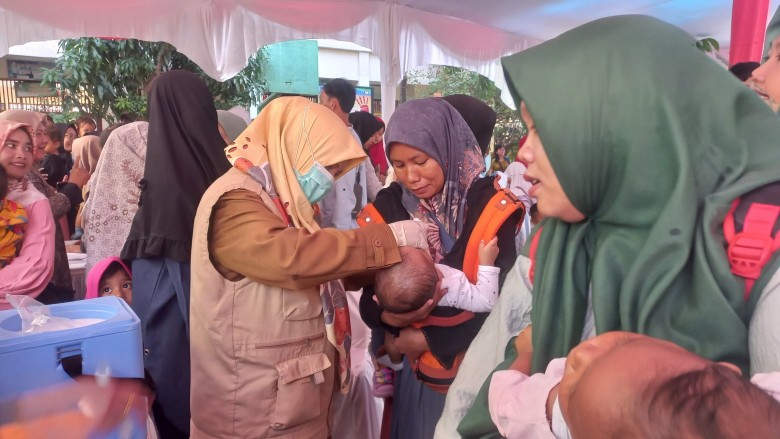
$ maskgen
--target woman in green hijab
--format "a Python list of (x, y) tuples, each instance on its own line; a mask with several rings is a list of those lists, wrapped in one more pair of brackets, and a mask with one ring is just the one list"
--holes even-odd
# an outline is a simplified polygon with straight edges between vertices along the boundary
[(766, 30), (765, 43), (765, 50), (763, 64), (752, 72), (753, 87), (759, 95), (767, 101), (773, 110), (777, 112), (780, 107), (780, 8), (777, 9)]
[[(533, 180), (532, 196), (537, 196), (539, 212), (548, 217), (537, 231), (538, 246), (532, 272), (508, 277), (497, 306), (473, 343), (459, 374), (481, 381), (489, 373), (488, 349), (498, 353), (518, 328), (528, 323), (512, 304), (532, 302), (530, 316), (533, 323), (533, 372), (543, 371), (549, 360), (564, 356), (583, 340), (608, 331), (629, 331), (667, 340), (710, 360), (730, 362), (749, 372), (748, 330), (754, 310), (767, 284), (779, 261), (773, 257), (746, 301), (744, 282), (730, 273), (721, 224), (735, 199), (780, 180), (780, 126), (775, 115), (755, 94), (696, 48), (694, 39), (680, 29), (646, 16), (623, 16), (597, 20), (503, 60), (507, 82), (535, 141), (527, 141), (520, 155), (529, 162), (526, 177)], [(470, 402), (468, 384), (455, 380), (436, 437), (445, 437)], [(458, 430), (463, 437), (489, 437), (496, 432), (485, 407), (478, 400)], [(777, 357), (780, 349), (769, 335), (761, 343)], [(518, 258), (518, 271), (529, 266), (527, 258)], [(533, 278), (532, 299), (528, 299), (528, 280)]]

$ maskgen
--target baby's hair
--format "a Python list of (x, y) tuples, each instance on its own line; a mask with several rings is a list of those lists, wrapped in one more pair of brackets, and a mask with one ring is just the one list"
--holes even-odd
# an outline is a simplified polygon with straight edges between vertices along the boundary
[(46, 129), (46, 134), (49, 139), (53, 141), (58, 142), (61, 144), (64, 143), (63, 134), (56, 125), (49, 125)]
[(110, 264), (103, 273), (100, 278), (98, 285), (99, 289), (98, 294), (99, 296), (101, 294), (102, 286), (105, 281), (110, 278), (115, 274), (122, 271), (129, 275), (124, 267), (120, 263), (115, 261)]
[(712, 439), (761, 438), (778, 437), (780, 430), (780, 403), (771, 396), (740, 375), (720, 364), (713, 363), (702, 369), (688, 372), (659, 383), (655, 383), (646, 389), (635, 410), (635, 416), (625, 416), (625, 420), (636, 419), (634, 426), (624, 425), (619, 434), (633, 432), (630, 436), (654, 439), (677, 437)]
[(402, 258), (401, 262), (392, 266), (378, 271), (375, 278), (375, 294), (382, 308), (392, 313), (404, 313), (418, 309), (433, 297), (438, 279), (438, 275), (432, 260), (428, 257), (415, 257), (410, 251), (422, 252), (422, 250), (403, 248), (402, 253)]
[(93, 126), (97, 127), (97, 125), (94, 118), (93, 118), (89, 116), (81, 116), (74, 122), (77, 127), (78, 127), (82, 124), (87, 123), (91, 124)]
[(8, 193), (9, 188), (7, 172), (4, 167), (0, 166), (0, 199), (5, 199)]

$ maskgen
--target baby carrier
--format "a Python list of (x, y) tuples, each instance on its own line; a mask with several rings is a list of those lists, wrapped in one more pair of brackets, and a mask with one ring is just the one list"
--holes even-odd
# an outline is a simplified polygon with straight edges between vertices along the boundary
[[(480, 215), (467, 243), (462, 270), (471, 283), (475, 283), (479, 264), (478, 251), (481, 241), (488, 241), (495, 237), (499, 229), (504, 223), (515, 211), (524, 209), (523, 203), (513, 194), (509, 190), (496, 187), (496, 192), (485, 207)], [(441, 393), (446, 393), (456, 375), (465, 353), (465, 351), (457, 355), (451, 367), (445, 367), (430, 351), (426, 351), (420, 357), (414, 366), (417, 377), (432, 389)], [(474, 318), (474, 313), (467, 311), (460, 310), (452, 315), (430, 315), (421, 321), (411, 324), (416, 328), (422, 328), (427, 326), (450, 327), (457, 326)], [(361, 228), (369, 224), (384, 224), (385, 222), (378, 210), (371, 204), (367, 204), (356, 220)]]
[(780, 238), (778, 218), (780, 214), (780, 181), (760, 188), (735, 200), (724, 220), (723, 231), (727, 246), (727, 254), (732, 273), (745, 281), (745, 288), (744, 299), (748, 300), (755, 283), (761, 276), (763, 269), (780, 247)]

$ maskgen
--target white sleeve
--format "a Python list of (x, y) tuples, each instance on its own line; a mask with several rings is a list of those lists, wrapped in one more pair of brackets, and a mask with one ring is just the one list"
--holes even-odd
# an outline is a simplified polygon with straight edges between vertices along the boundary
[(335, 228), (341, 230), (347, 230), (356, 228), (357, 224), (352, 218), (352, 211), (355, 207), (356, 199), (354, 188), (357, 175), (357, 168), (353, 168), (336, 180), (333, 187), (329, 193), (318, 203), (320, 207), (320, 226), (323, 228)]
[(444, 265), (437, 264), (436, 266), (442, 274), (442, 287), (448, 290), (439, 303), (439, 305), (452, 307), (473, 312), (488, 312), (492, 310), (496, 303), (498, 296), (498, 284), (499, 268), (479, 265), (476, 284), (471, 284), (463, 272)]
[(780, 321), (777, 317), (780, 312), (780, 269), (773, 276), (762, 292), (751, 319), (749, 327), (749, 348), (751, 364), (751, 374), (773, 372), (780, 371)]
[(492, 420), (501, 435), (509, 439), (557, 439), (546, 416), (546, 403), (552, 389), (560, 383), (565, 369), (565, 358), (559, 358), (551, 361), (544, 373), (539, 373), (529, 376), (515, 370), (507, 370), (495, 372), (492, 377), (489, 384), (488, 401), (489, 412)]
[(375, 173), (374, 168), (369, 159), (367, 158), (365, 162), (365, 174), (367, 190), (367, 194), (368, 202), (373, 202), (376, 197), (378, 192), (383, 188), (381, 183)]

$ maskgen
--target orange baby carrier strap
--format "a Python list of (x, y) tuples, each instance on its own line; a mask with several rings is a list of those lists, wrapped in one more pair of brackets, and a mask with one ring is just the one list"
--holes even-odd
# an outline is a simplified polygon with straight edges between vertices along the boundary
[[(447, 393), (449, 387), (453, 382), (465, 354), (465, 352), (460, 353), (456, 356), (451, 368), (447, 368), (435, 357), (431, 351), (425, 351), (413, 366), (417, 377), (430, 388), (435, 391), (441, 393)], [(448, 317), (429, 315), (424, 319), (411, 325), (417, 329), (427, 326), (450, 327), (457, 326), (470, 320), (475, 316), (471, 311), (463, 311), (452, 316)]]
[(737, 232), (735, 224), (735, 213), (740, 203), (740, 199), (736, 199), (724, 220), (723, 231), (727, 246), (727, 254), (732, 273), (744, 280), (745, 284), (744, 300), (748, 300), (754, 284), (761, 275), (764, 266), (768, 263), (772, 256), (780, 247), (780, 232), (772, 235), (775, 223), (780, 215), (780, 206), (760, 203), (753, 203), (749, 206), (741, 231)]
[(463, 271), (472, 284), (476, 283), (479, 260), (478, 254), (479, 246), (481, 241), (487, 242), (491, 240), (496, 236), (499, 229), (512, 214), (519, 209), (524, 209), (524, 205), (512, 192), (507, 189), (497, 188), (497, 192), (489, 201), (481, 213), (468, 241), (464, 257), (463, 266)]
[[(518, 209), (524, 209), (524, 205), (511, 191), (496, 186), (496, 193), (491, 198), (480, 215), (467, 243), (463, 264), (463, 271), (471, 283), (476, 283), (479, 262), (478, 251), (480, 242), (493, 239), (504, 222)], [(456, 357), (452, 367), (446, 369), (431, 351), (426, 351), (420, 357), (414, 367), (418, 378), (435, 391), (442, 393), (446, 393), (456, 375), (465, 353), (460, 353)], [(467, 311), (462, 311), (450, 317), (430, 315), (424, 319), (411, 325), (418, 329), (426, 326), (449, 327), (457, 326), (474, 318), (474, 313)], [(358, 216), (357, 221), (359, 226), (363, 227), (369, 224), (385, 224), (384, 218), (372, 204), (367, 204)]]
[(373, 204), (374, 203), (368, 203), (358, 215), (356, 219), (359, 227), (364, 227), (370, 224), (386, 224), (385, 220)]

